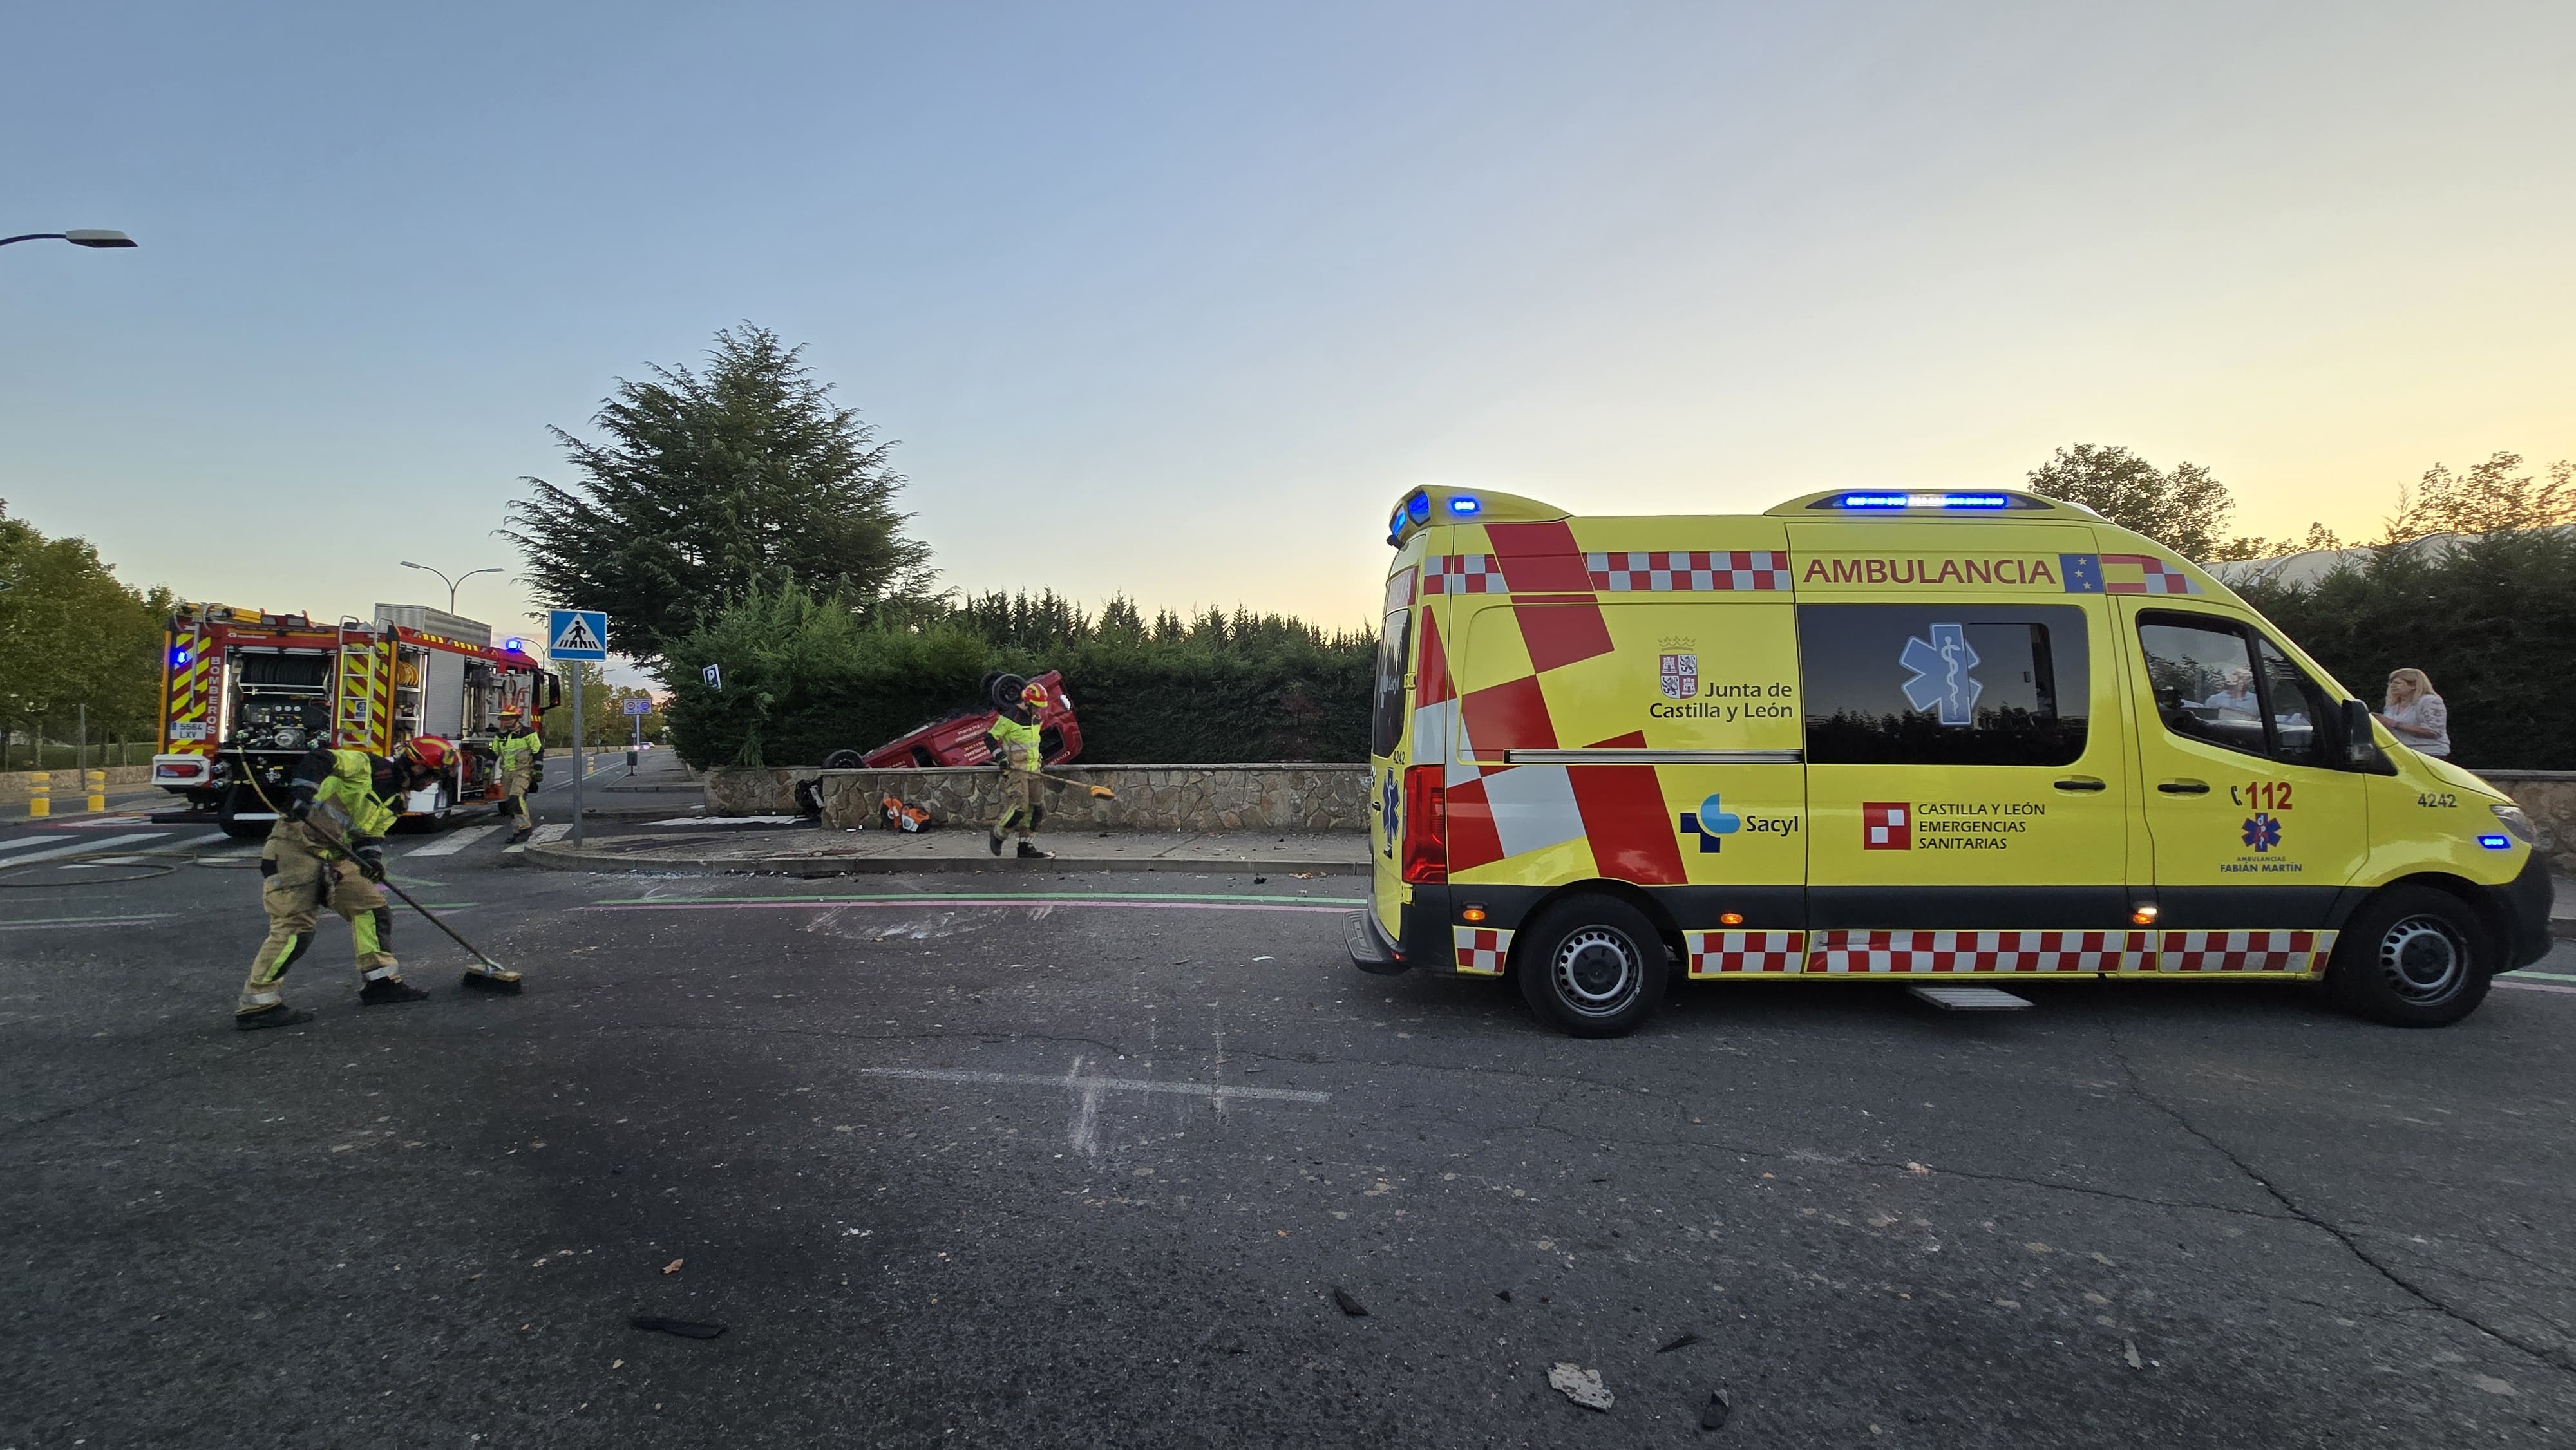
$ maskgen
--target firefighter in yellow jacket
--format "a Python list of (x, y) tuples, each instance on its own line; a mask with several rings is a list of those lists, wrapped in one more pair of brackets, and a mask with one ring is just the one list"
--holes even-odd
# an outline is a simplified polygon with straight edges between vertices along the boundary
[(243, 1030), (291, 1025), (311, 1020), (313, 1013), (284, 1003), (278, 986), (283, 976), (310, 946), (319, 909), (326, 907), (351, 921), (363, 1006), (423, 1000), (428, 994), (402, 981), (389, 943), (392, 914), (379, 884), (385, 877), (380, 844), (402, 813), (405, 795), (434, 783), (448, 763), (451, 746), (435, 736), (407, 740), (390, 759), (351, 749), (315, 748), (300, 761), (291, 777), (290, 794), (261, 859), (262, 895), (270, 926), (237, 1002), (235, 1024)]
[(525, 842), (534, 830), (526, 796), (542, 786), (544, 748), (538, 732), (526, 720), (521, 710), (505, 710), (501, 717), (502, 729), (491, 743), (503, 789), (503, 800), (500, 813), (514, 822), (510, 843)]
[(1047, 693), (1043, 685), (1032, 682), (1024, 687), (1019, 700), (1005, 707), (986, 734), (995, 762), (1003, 772), (1003, 810), (991, 829), (988, 842), (994, 856), (1002, 853), (1006, 830), (1016, 827), (1019, 838), (1016, 855), (1021, 858), (1042, 859), (1052, 854), (1037, 847), (1031, 838), (1044, 810), (1034, 801), (1035, 790), (1044, 762), (1039, 714), (1047, 704)]

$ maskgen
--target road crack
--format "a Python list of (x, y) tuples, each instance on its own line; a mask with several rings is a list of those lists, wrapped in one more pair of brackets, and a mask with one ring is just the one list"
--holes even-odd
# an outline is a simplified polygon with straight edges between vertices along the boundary
[(2189, 1136), (2225, 1160), (2293, 1218), (2331, 1237), (2351, 1256), (2401, 1292), (2447, 1318), (2515, 1350), (2545, 1367), (2576, 1375), (2576, 1358), (2487, 1324), (2474, 1315), (2440, 1298), (2365, 1246), (2353, 1232), (2307, 1209), (2276, 1183), (2219, 1140), (2192, 1122), (2179, 1108), (2151, 1091), (2144, 1083), (2119, 1034), (2116, 1023), (2104, 1021), (2113, 1056), (2133, 1097), (2165, 1116)]

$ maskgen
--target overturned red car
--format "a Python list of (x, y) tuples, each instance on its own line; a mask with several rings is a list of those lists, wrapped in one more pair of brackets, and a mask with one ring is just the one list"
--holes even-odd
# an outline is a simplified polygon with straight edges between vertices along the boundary
[(1058, 672), (1050, 671), (1030, 679), (1011, 674), (987, 675), (984, 692), (994, 708), (958, 713), (867, 751), (845, 749), (832, 752), (823, 762), (825, 769), (872, 768), (924, 768), (987, 765), (993, 760), (987, 733), (998, 717), (998, 703), (1017, 698), (1029, 682), (1044, 687), (1049, 702), (1039, 717), (1044, 761), (1050, 765), (1066, 763), (1080, 754), (1082, 740), (1078, 718)]

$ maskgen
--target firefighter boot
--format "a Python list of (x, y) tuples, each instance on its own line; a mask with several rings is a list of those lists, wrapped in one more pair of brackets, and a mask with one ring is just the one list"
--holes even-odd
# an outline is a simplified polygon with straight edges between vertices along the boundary
[(1005, 837), (1000, 827), (996, 826), (988, 833), (988, 843), (990, 851), (994, 856), (998, 857), (1002, 854), (1005, 842)]
[(315, 1016), (310, 1010), (294, 1007), (281, 1002), (251, 1011), (237, 1012), (234, 1023), (238, 1030), (253, 1030), (298, 1025), (312, 1021)]
[(361, 988), (361, 1003), (365, 1006), (395, 1004), (425, 1000), (430, 994), (397, 978), (389, 977), (369, 981)]
[(1016, 853), (1017, 859), (1051, 859), (1054, 854), (1036, 846), (1032, 840), (1022, 839), (1018, 844)]

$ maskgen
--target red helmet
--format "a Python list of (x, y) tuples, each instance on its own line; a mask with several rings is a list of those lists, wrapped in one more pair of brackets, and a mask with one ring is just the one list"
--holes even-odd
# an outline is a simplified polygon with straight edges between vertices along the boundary
[(1022, 701), (1030, 705), (1043, 707), (1049, 703), (1049, 696), (1045, 686), (1036, 682), (1031, 682), (1025, 685), (1021, 693)]
[(449, 761), (451, 747), (444, 739), (433, 736), (422, 736), (405, 742), (400, 752), (418, 767), (431, 770), (443, 769)]

